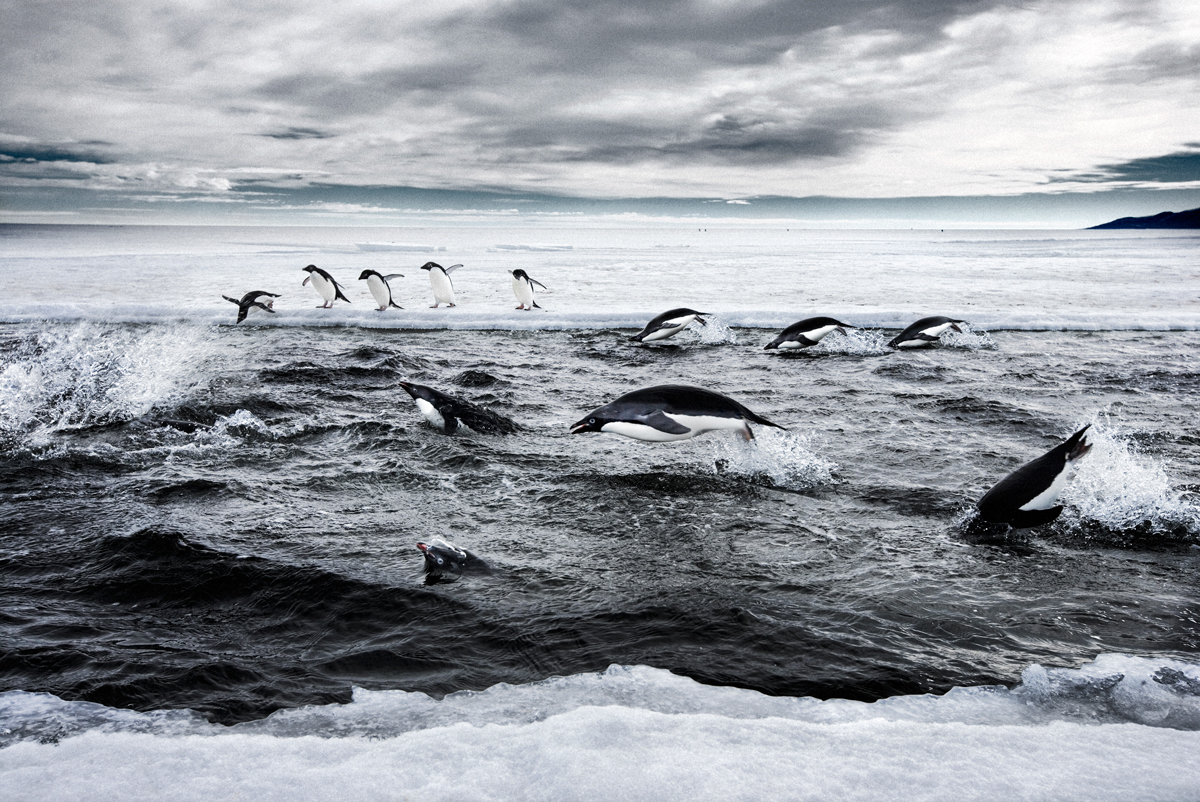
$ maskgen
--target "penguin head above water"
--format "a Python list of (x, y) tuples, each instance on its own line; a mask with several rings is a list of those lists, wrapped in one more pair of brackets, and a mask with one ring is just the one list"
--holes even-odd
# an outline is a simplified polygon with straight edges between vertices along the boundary
[(415, 545), (424, 555), (423, 569), (426, 576), (426, 583), (431, 584), (455, 580), (465, 572), (476, 574), (490, 574), (491, 570), (487, 563), (472, 553), (436, 537), (428, 542), (419, 542)]

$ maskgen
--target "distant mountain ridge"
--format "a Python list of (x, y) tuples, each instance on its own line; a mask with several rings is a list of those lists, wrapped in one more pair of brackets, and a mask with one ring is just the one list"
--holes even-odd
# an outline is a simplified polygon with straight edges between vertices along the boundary
[(1091, 229), (1200, 229), (1200, 208), (1175, 213), (1165, 211), (1152, 216), (1142, 217), (1125, 217), (1103, 224), (1091, 227)]

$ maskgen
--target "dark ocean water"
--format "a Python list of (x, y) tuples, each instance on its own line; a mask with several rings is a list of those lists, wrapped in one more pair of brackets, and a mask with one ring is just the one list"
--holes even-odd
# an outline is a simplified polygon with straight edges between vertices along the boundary
[[(0, 690), (35, 691), (133, 709), (191, 708), (223, 724), (258, 718), (282, 707), (348, 701), (353, 687), (445, 693), (606, 669), (612, 663), (661, 667), (705, 682), (785, 695), (868, 700), (982, 684), (1013, 684), (1028, 665), (1075, 666), (1105, 652), (1194, 659), (1200, 644), (1200, 370), (1200, 332), (980, 332), (923, 353), (890, 353), (883, 331), (832, 337), (811, 352), (788, 358), (760, 350), (773, 333), (747, 329), (655, 347), (632, 344), (627, 331), (397, 331), (348, 328), (255, 328), (87, 323), (20, 323), (0, 328)], [(719, 432), (680, 444), (642, 444), (610, 435), (569, 436), (568, 424), (627, 390), (660, 383), (696, 384), (725, 392), (789, 431), (759, 430), (753, 445)], [(1088, 422), (1096, 445), (1065, 497), (1067, 512), (1052, 526), (1021, 533), (980, 535), (962, 523), (975, 500), (1006, 473), (1047, 450)], [(444, 434), (424, 423), (399, 381), (428, 384), (510, 416), (523, 427), (516, 435)], [(488, 561), (492, 572), (427, 586), (415, 542), (437, 537), (465, 546)]]

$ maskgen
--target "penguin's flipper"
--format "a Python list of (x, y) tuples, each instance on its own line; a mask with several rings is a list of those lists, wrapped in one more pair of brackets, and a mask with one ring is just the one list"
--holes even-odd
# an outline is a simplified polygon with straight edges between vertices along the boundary
[(251, 305), (270, 313), (275, 313), (275, 310), (269, 306), (261, 302), (255, 302)]
[(1051, 523), (1058, 518), (1064, 508), (1059, 505), (1043, 510), (1017, 510), (1009, 522), (1012, 527), (1020, 529), (1040, 526)]
[(532, 284), (536, 284), (544, 290), (548, 290), (548, 288), (540, 282), (531, 278), (529, 278), (529, 280)]
[(309, 282), (311, 278), (311, 274), (303, 280), (302, 285), (303, 286), (307, 285)]
[(462, 267), (464, 265), (460, 263), (447, 267), (443, 268), (444, 273), (448, 275), (455, 270)]
[(395, 274), (390, 274), (383, 277), (385, 281), (389, 281), (392, 279), (400, 277), (404, 277), (404, 274), (397, 273)]
[(228, 301), (235, 304), (240, 306), (240, 301), (229, 297), (227, 296), (222, 295), (223, 298)]
[(672, 419), (660, 410), (657, 410), (641, 419), (640, 422), (654, 429), (670, 434), (685, 434), (689, 432), (689, 429)]
[(701, 324), (701, 325), (706, 326), (707, 324), (706, 320), (698, 315), (697, 315), (695, 319), (695, 320)]
[(458, 419), (453, 413), (453, 406), (446, 404), (437, 409), (443, 417), (444, 425), (444, 432), (447, 434), (452, 434), (458, 429), (459, 423)]

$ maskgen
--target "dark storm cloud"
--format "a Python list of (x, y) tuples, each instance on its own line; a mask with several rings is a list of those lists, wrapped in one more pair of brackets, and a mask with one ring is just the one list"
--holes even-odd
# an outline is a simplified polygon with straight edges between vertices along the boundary
[(290, 127), (285, 130), (267, 133), (261, 135), (273, 139), (326, 139), (334, 137), (336, 135), (316, 129), (304, 127)]
[[(22, 143), (20, 144), (0, 144), (0, 163), (9, 163), (18, 162), (30, 164), (52, 162), (66, 162), (100, 164), (108, 164), (115, 163), (115, 159), (102, 155), (94, 151), (41, 143)], [(103, 143), (84, 143), (88, 144), (105, 144)]]
[(1193, 150), (1177, 152), (1161, 156), (1135, 159), (1121, 163), (1098, 166), (1095, 170), (1056, 179), (1053, 182), (1129, 182), (1176, 183), (1200, 181), (1200, 144), (1194, 143), (1189, 145)]

